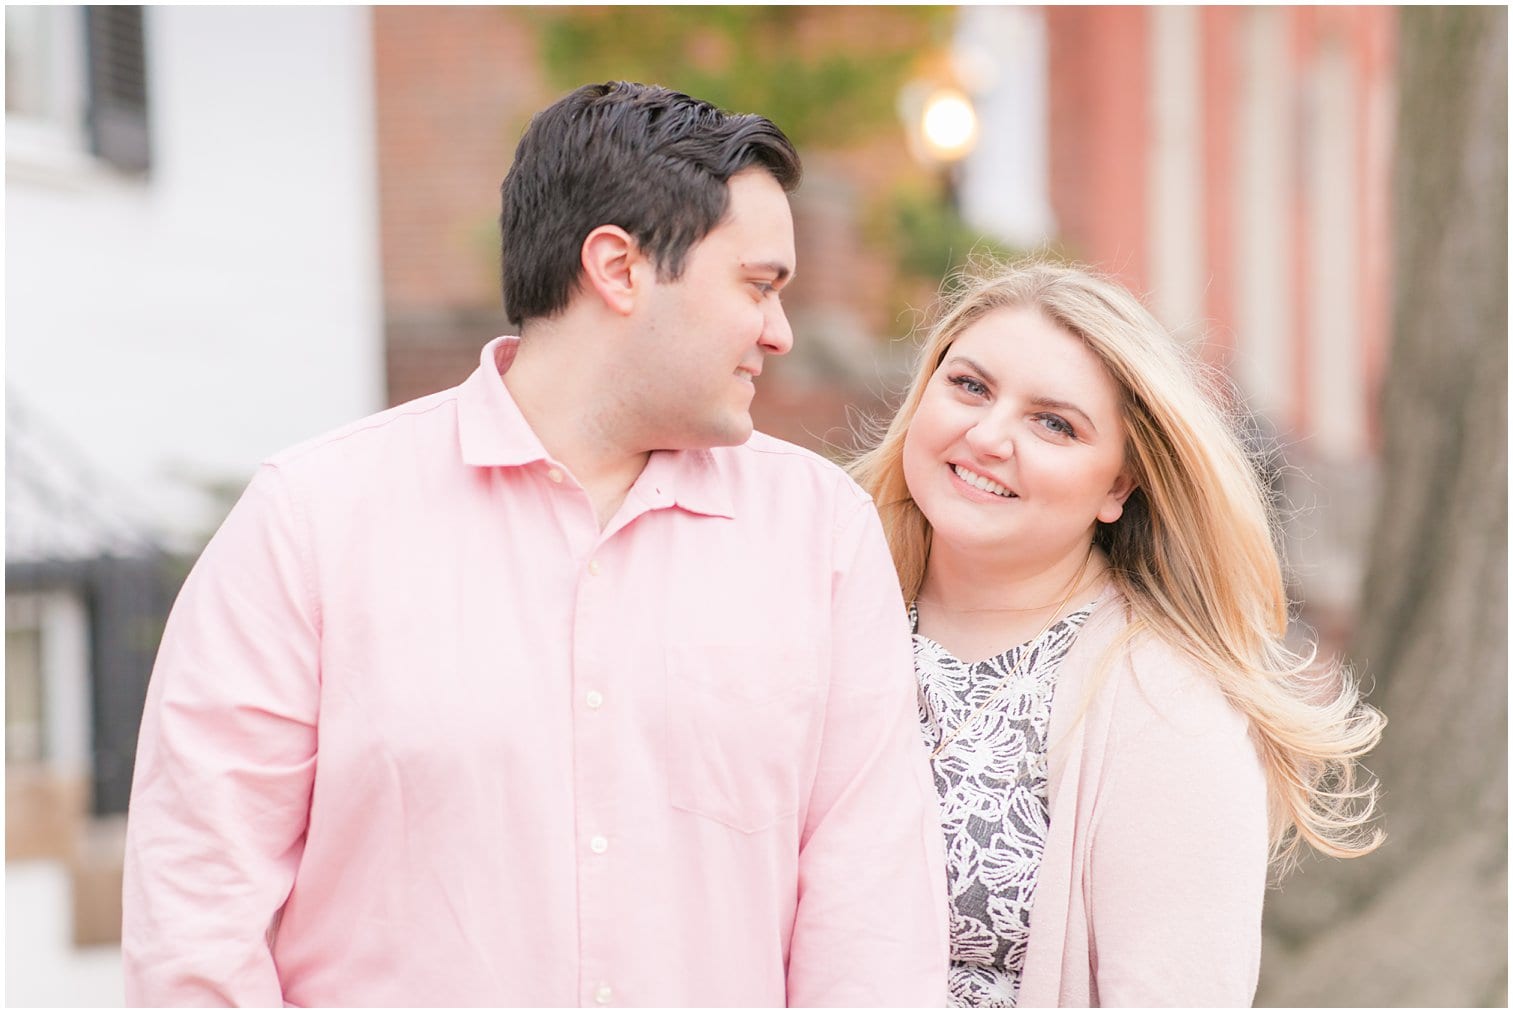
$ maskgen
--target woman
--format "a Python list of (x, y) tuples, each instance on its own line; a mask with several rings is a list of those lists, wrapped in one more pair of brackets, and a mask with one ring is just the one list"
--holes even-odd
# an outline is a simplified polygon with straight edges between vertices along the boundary
[(1080, 270), (1034, 262), (969, 277), (928, 335), (914, 382), (884, 437), (853, 469), (878, 504), (915, 628), (922, 720), (945, 819), (952, 926), (951, 996), (956, 1005), (1249, 1005), (1258, 979), (1261, 910), (1268, 862), (1285, 867), (1304, 845), (1345, 858), (1373, 850), (1382, 835), (1368, 827), (1376, 787), (1356, 785), (1355, 760), (1377, 743), (1384, 720), (1339, 670), (1321, 670), (1283, 645), (1288, 606), (1265, 494), (1243, 450), (1172, 339), (1127, 291)]

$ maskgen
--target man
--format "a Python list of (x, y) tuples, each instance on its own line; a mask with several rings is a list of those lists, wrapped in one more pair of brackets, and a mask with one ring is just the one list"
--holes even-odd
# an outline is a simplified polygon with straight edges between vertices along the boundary
[(936, 800), (917, 730), (911, 656), (896, 582), (871, 502), (835, 468), (810, 453), (753, 432), (748, 408), (766, 356), (786, 353), (793, 339), (778, 298), (796, 266), (787, 194), (799, 180), (798, 156), (776, 126), (655, 87), (625, 84), (583, 87), (535, 117), (502, 188), (505, 302), (520, 333), (486, 345), (479, 369), (459, 387), (378, 414), (266, 461), (190, 576), (173, 611), (149, 691), (129, 822), (123, 942), (130, 1002), (154, 1004), (331, 1005), (919, 1005), (943, 1000), (946, 963), (944, 878)]

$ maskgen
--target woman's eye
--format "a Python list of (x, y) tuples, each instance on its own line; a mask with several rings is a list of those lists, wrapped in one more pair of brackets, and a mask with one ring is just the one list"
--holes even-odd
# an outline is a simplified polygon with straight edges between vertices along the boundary
[(986, 386), (971, 376), (955, 376), (948, 379), (950, 383), (964, 390), (971, 395), (979, 397), (985, 396), (988, 392)]
[(1056, 434), (1075, 437), (1076, 433), (1071, 424), (1059, 416), (1048, 414), (1039, 416), (1039, 420), (1047, 428)]
[(759, 294), (764, 297), (771, 294), (775, 291), (773, 284), (768, 282), (754, 282), (753, 285)]

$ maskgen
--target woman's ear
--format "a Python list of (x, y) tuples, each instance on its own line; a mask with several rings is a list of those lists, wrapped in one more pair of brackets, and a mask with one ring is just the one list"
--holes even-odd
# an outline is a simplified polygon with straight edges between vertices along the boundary
[(602, 225), (591, 231), (582, 244), (580, 255), (584, 289), (596, 296), (613, 312), (626, 316), (633, 310), (638, 279), (637, 266), (645, 261), (636, 240), (622, 228), (612, 225)]
[(1096, 516), (1099, 521), (1109, 524), (1116, 522), (1122, 515), (1125, 502), (1138, 486), (1133, 477), (1125, 469), (1117, 476)]

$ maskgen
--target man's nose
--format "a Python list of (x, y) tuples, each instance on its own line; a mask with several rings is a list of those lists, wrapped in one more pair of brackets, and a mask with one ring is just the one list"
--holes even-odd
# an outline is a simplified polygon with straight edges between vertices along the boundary
[(778, 355), (786, 354), (793, 347), (793, 334), (780, 301), (775, 296), (770, 299), (760, 345), (767, 354)]

